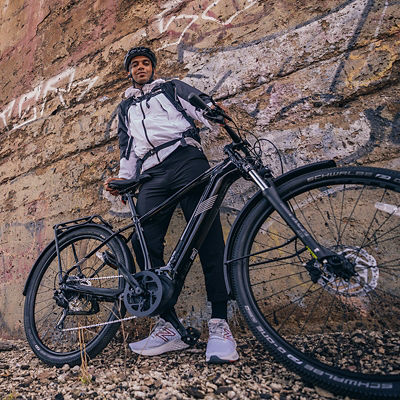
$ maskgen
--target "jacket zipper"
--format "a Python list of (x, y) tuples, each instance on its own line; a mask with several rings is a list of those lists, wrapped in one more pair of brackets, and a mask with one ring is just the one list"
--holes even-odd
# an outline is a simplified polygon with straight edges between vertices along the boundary
[[(148, 136), (146, 126), (145, 128), (145, 123), (144, 121), (146, 117), (142, 106), (142, 102), (141, 100), (140, 105), (141, 111), (143, 116), (142, 123), (142, 124), (144, 131), (146, 139), (150, 145), (153, 149), (154, 151), (155, 147), (151, 142)], [(158, 155), (158, 152), (155, 153), (157, 158), (158, 162), (160, 162), (160, 159)]]

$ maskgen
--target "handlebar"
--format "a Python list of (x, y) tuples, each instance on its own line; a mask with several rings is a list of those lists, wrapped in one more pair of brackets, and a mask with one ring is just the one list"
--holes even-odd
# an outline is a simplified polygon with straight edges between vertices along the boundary
[(205, 103), (201, 97), (194, 93), (190, 93), (188, 97), (190, 104), (199, 109), (204, 111), (204, 117), (210, 121), (218, 123), (222, 125), (232, 139), (234, 143), (241, 143), (243, 142), (239, 135), (225, 122), (225, 119), (231, 121), (233, 120), (227, 115), (225, 113), (219, 106), (215, 105), (215, 108), (211, 108)]
[(207, 111), (211, 110), (209, 106), (197, 95), (194, 93), (190, 93), (188, 97), (190, 104), (199, 109)]

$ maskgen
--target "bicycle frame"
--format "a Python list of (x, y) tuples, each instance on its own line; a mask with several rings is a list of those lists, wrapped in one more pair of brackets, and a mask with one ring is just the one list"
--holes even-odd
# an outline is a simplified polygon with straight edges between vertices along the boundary
[[(142, 224), (154, 217), (161, 211), (174, 205), (189, 191), (201, 185), (206, 184), (202, 195), (193, 213), (175, 247), (166, 265), (158, 270), (166, 272), (175, 281), (176, 285), (174, 296), (177, 298), (192, 264), (215, 218), (218, 214), (221, 204), (227, 191), (234, 181), (241, 177), (241, 173), (228, 158), (221, 163), (206, 171), (201, 175), (159, 206), (150, 211), (138, 220)], [(145, 247), (145, 242), (141, 242), (142, 248)], [(133, 206), (131, 199), (130, 205)], [(147, 264), (150, 265), (150, 259)]]

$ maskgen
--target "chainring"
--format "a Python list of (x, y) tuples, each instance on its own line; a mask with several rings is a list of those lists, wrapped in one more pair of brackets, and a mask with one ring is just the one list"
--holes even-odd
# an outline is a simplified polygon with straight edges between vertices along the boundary
[(156, 314), (163, 297), (163, 286), (159, 277), (156, 273), (147, 270), (136, 273), (134, 276), (140, 285), (144, 289), (144, 293), (137, 294), (134, 289), (127, 284), (123, 294), (123, 301), (128, 312), (133, 315), (138, 317), (151, 316)]

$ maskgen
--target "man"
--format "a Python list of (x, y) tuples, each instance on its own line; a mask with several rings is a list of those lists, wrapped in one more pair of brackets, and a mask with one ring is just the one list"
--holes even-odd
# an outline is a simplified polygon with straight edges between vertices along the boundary
[[(209, 168), (208, 162), (202, 151), (194, 119), (210, 126), (201, 111), (196, 110), (188, 101), (189, 93), (196, 93), (210, 104), (210, 97), (179, 80), (166, 81), (154, 78), (157, 61), (153, 52), (145, 47), (134, 47), (126, 55), (123, 63), (133, 84), (125, 93), (126, 99), (120, 103), (118, 113), (118, 132), (120, 148), (120, 168), (118, 178), (109, 178), (105, 183), (105, 188), (114, 195), (118, 194), (107, 185), (114, 179), (129, 179), (142, 173), (150, 174), (152, 178), (142, 184), (138, 195), (136, 207), (139, 215), (143, 215), (151, 209), (158, 205)], [(224, 243), (220, 220), (217, 217), (199, 252), (204, 274), (208, 299), (212, 306), (212, 314), (209, 323), (209, 338), (206, 353), (206, 361), (212, 363), (221, 363), (234, 361), (239, 358), (236, 348), (236, 343), (226, 321), (227, 315), (227, 294), (223, 274), (223, 255)], [(162, 315), (148, 339), (129, 344), (132, 351), (144, 355), (157, 355), (170, 351), (183, 349), (188, 347), (171, 323), (166, 321)], [(165, 266), (163, 257), (164, 239), (173, 211), (173, 208), (159, 216), (158, 220), (142, 226), (153, 268)], [(195, 190), (187, 195), (180, 203), (186, 220), (189, 220), (199, 200), (201, 193)], [(134, 240), (133, 245), (138, 264), (142, 269), (144, 264), (143, 255), (138, 242)]]

